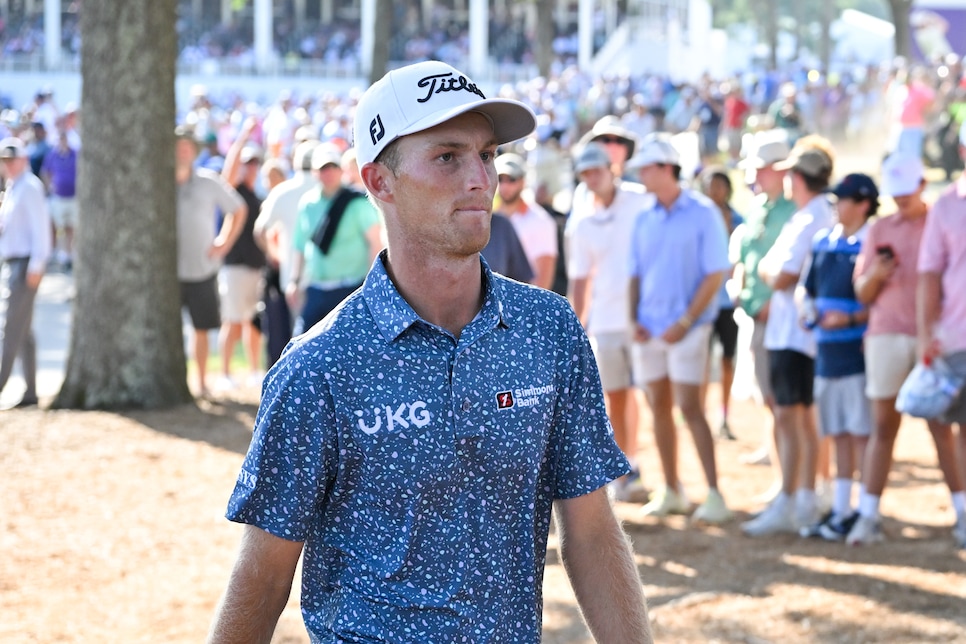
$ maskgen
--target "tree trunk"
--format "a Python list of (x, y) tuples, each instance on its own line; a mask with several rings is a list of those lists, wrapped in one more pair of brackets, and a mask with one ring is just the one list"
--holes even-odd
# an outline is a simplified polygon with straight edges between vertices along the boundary
[(769, 48), (768, 71), (775, 71), (778, 67), (778, 28), (777, 3), (772, 0), (763, 0), (765, 38)]
[(910, 15), (912, 4), (912, 0), (889, 0), (889, 4), (895, 28), (894, 38), (896, 55), (902, 56), (909, 60), (912, 54), (911, 38)]
[(535, 58), (539, 74), (545, 78), (549, 77), (553, 60), (553, 50), (554, 28), (555, 24), (553, 18), (554, 0), (536, 0), (536, 37)]
[(175, 102), (174, 97), (176, 0), (85, 0), (81, 21), (83, 144), (79, 159), (78, 196), (81, 217), (77, 233), (73, 322), (65, 381), (54, 403), (54, 407), (91, 409), (167, 407), (191, 401), (186, 372), (176, 260), (174, 153)]
[(373, 39), (372, 68), (369, 73), (369, 84), (375, 83), (387, 73), (389, 60), (389, 43), (392, 33), (392, 22), (395, 11), (392, 0), (376, 0), (376, 10)]

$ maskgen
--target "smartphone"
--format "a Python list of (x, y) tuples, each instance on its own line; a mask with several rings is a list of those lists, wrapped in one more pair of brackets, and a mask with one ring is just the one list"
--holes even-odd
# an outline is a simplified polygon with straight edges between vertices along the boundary
[(876, 247), (876, 253), (886, 259), (895, 259), (895, 253), (891, 245), (881, 245)]

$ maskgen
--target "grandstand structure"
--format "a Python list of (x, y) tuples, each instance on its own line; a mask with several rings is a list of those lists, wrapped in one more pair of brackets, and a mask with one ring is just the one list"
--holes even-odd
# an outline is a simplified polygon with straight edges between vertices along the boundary
[[(709, 0), (549, 0), (550, 15), (538, 15), (537, 2), (515, 2), (511, 0), (412, 0), (394, 3), (394, 34), (389, 53), (394, 65), (423, 56), (445, 59), (488, 85), (532, 79), (537, 73), (532, 54), (537, 21), (553, 20), (558, 36), (553, 48), (560, 64), (574, 64), (593, 74), (662, 73), (683, 79), (696, 78), (716, 59), (707, 52), (711, 27)], [(294, 88), (326, 78), (336, 86), (359, 84), (371, 68), (371, 41), (377, 0), (179, 0), (179, 37), (182, 44), (178, 67), (180, 96), (193, 84), (271, 87), (278, 82)], [(0, 17), (9, 27), (17, 16), (35, 29), (40, 46), (15, 54), (0, 50), (0, 87), (18, 94), (25, 83), (44, 84), (65, 86), (69, 101), (79, 68), (78, 0), (0, 0)], [(436, 49), (412, 47), (413, 42), (430, 42)], [(73, 39), (64, 34), (65, 25), (76, 27)]]

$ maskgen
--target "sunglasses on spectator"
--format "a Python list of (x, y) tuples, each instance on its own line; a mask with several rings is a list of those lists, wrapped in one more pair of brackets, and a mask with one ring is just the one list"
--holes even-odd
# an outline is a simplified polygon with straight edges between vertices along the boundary
[(600, 136), (594, 139), (596, 141), (605, 144), (616, 143), (625, 144), (627, 140), (621, 137), (613, 136), (608, 136)]
[(498, 179), (500, 183), (514, 183), (520, 180), (520, 178), (515, 178), (508, 175), (499, 175)]

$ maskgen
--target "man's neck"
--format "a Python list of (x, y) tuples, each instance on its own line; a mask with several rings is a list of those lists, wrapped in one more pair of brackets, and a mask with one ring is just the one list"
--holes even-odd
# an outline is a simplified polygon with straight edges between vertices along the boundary
[(670, 211), (671, 208), (681, 195), (682, 191), (681, 187), (676, 182), (673, 186), (661, 191), (662, 192), (656, 194), (657, 199), (666, 210)]
[(176, 166), (176, 170), (175, 177), (177, 184), (182, 184), (188, 181), (193, 173), (194, 169), (192, 166)]
[(915, 221), (925, 217), (928, 212), (928, 207), (923, 201), (919, 200), (918, 202), (909, 205), (909, 207), (897, 213), (903, 220)]
[(605, 188), (599, 192), (593, 192), (595, 204), (605, 208), (610, 207), (616, 199), (617, 189), (616, 182), (610, 184)]
[(518, 196), (514, 201), (504, 201), (502, 211), (509, 215), (520, 214), (524, 214), (528, 211), (528, 206), (522, 196)]
[(441, 257), (432, 253), (401, 253), (395, 256), (390, 249), (384, 257), (384, 264), (387, 272), (400, 294), (422, 319), (446, 329), (458, 339), (463, 328), (473, 320), (482, 308), (484, 296), (482, 269), (478, 254), (458, 259)]

